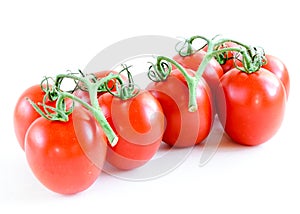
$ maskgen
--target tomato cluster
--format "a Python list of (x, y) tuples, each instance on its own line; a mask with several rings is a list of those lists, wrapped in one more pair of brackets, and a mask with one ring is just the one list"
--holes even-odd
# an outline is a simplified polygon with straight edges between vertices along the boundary
[[(215, 116), (217, 114), (226, 132), (236, 143), (253, 146), (266, 142), (275, 134), (281, 125), (289, 92), (289, 76), (285, 64), (274, 56), (262, 54), (256, 48), (251, 49), (234, 41), (227, 40), (214, 42), (207, 39), (207, 45), (200, 49), (186, 54), (179, 53), (172, 59), (163, 56), (157, 59), (157, 64), (151, 66), (148, 75), (153, 81), (143, 90), (137, 89), (127, 67), (120, 72), (112, 71), (103, 71), (88, 75), (78, 74), (58, 75), (51, 84), (47, 81), (29, 88), (20, 96), (14, 111), (14, 124), (17, 140), (24, 151), (30, 167), (42, 184), (52, 191), (63, 194), (72, 194), (85, 190), (93, 184), (100, 174), (105, 161), (122, 170), (131, 170), (145, 164), (154, 156), (162, 142), (174, 147), (191, 147), (204, 141), (210, 133)], [(74, 90), (66, 91), (61, 90), (61, 82), (68, 77), (77, 83)]]

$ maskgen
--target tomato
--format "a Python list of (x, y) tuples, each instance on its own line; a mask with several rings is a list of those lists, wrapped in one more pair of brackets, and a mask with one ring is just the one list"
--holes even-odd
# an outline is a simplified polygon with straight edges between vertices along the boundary
[[(204, 72), (201, 76), (205, 79), (209, 86), (214, 97), (215, 91), (215, 89), (218, 87), (219, 81), (221, 77), (224, 73), (222, 68), (219, 64), (215, 59), (211, 59), (211, 60), (206, 67)], [(190, 69), (194, 71), (197, 71), (199, 66), (201, 63), (206, 53), (205, 51), (201, 50), (200, 51), (193, 54), (192, 55), (183, 57), (178, 54), (172, 58), (184, 67)]]
[[(88, 103), (90, 103), (90, 99), (88, 91), (82, 90), (83, 89), (79, 89), (75, 91), (74, 94), (75, 95), (84, 101)], [(97, 78), (95, 79), (100, 79), (105, 77), (112, 73), (114, 74), (118, 74), (118, 72), (111, 70), (106, 70), (102, 71), (99, 71), (92, 74)], [(109, 81), (108, 82), (108, 88), (112, 90), (113, 92), (116, 91), (116, 86), (115, 88), (116, 80), (111, 80)], [(103, 94), (107, 92), (98, 92), (97, 95), (97, 97), (101, 96)], [(121, 76), (122, 80), (126, 81), (126, 77), (122, 75)], [(83, 83), (79, 84), (82, 85), (82, 84)]]
[(125, 100), (115, 97), (109, 93), (103, 94), (98, 100), (100, 105), (107, 120), (119, 138), (118, 143), (112, 148), (109, 144), (107, 155), (107, 161), (112, 165), (123, 170), (128, 170), (139, 167), (143, 165), (152, 158), (158, 149), (161, 143), (164, 130), (164, 119), (162, 109), (159, 102), (147, 91), (139, 91), (139, 94), (132, 98)]
[[(201, 78), (197, 87), (196, 94), (198, 108), (196, 112), (188, 112), (189, 94), (187, 83), (182, 74), (176, 69), (170, 72), (170, 74), (166, 80), (161, 82), (154, 82), (149, 84), (147, 88), (158, 100), (162, 106), (166, 121), (166, 129), (163, 136), (163, 141), (171, 146), (178, 147), (185, 147), (192, 146), (201, 142), (207, 137), (211, 129), (213, 117), (212, 102), (210, 90), (205, 81)], [(192, 75), (195, 73), (191, 70), (186, 70)]]
[(101, 128), (90, 113), (80, 106), (77, 106), (69, 117), (69, 122), (51, 121), (41, 117), (35, 120), (29, 128), (26, 135), (25, 144), (25, 152), (28, 163), (34, 174), (42, 184), (52, 191), (62, 194), (74, 194), (84, 190), (93, 184), (100, 174), (105, 159), (107, 140)]
[(284, 86), (286, 91), (287, 99), (289, 95), (290, 85), (290, 81), (289, 74), (287, 68), (283, 62), (278, 58), (274, 56), (267, 54), (266, 53), (267, 64), (263, 65), (262, 67), (272, 72), (273, 73), (280, 79)]
[(223, 75), (216, 95), (217, 112), (226, 133), (236, 142), (245, 145), (257, 145), (265, 142), (271, 138), (276, 133), (280, 126), (284, 116), (286, 100), (286, 95), (284, 87), (278, 78), (268, 70), (261, 68), (259, 71), (248, 74), (237, 69), (233, 69)]
[[(26, 132), (28, 128), (34, 120), (35, 120), (41, 116), (32, 106), (26, 99), (27, 98), (31, 99), (34, 103), (42, 102), (45, 94), (40, 85), (35, 85), (25, 90), (18, 100), (15, 107), (14, 112), (13, 118), (14, 122), (14, 128), (17, 139), (22, 149), (24, 150), (24, 141)], [(47, 105), (54, 107), (55, 106), (55, 102), (47, 101), (46, 104)]]

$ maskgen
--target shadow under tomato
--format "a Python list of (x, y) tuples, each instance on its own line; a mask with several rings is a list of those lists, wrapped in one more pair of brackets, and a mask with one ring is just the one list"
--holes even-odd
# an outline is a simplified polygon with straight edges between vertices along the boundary
[(249, 151), (257, 150), (257, 146), (247, 146), (239, 144), (233, 141), (224, 131), (217, 117), (210, 134), (205, 141), (195, 146), (182, 148), (180, 147), (173, 147), (163, 142), (161, 144), (156, 154), (144, 165), (133, 170), (120, 170), (112, 166), (108, 163), (105, 163), (103, 171), (108, 175), (115, 177), (119, 179), (130, 181), (140, 181), (151, 180), (156, 178), (161, 177), (169, 173), (174, 170), (186, 161), (187, 159), (192, 158), (192, 159), (196, 158), (197, 162), (202, 166), (206, 164), (217, 155), (224, 155), (230, 157), (239, 153), (246, 153)]

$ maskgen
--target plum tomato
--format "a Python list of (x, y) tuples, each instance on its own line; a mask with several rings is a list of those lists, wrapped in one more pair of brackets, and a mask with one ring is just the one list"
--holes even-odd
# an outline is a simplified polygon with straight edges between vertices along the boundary
[[(211, 93), (207, 84), (203, 78), (201, 78), (196, 90), (196, 97), (198, 108), (196, 112), (189, 112), (188, 108), (189, 100), (189, 92), (187, 83), (182, 74), (176, 69), (170, 72), (170, 74), (166, 80), (161, 82), (153, 82), (148, 85), (147, 88), (160, 103), (164, 112), (166, 123), (166, 129), (163, 136), (163, 141), (171, 146), (178, 147), (186, 147), (193, 146), (202, 142), (208, 135), (211, 129), (213, 118), (213, 113)], [(186, 69), (190, 75), (195, 75), (192, 70)]]
[(217, 112), (225, 131), (235, 142), (245, 145), (258, 145), (267, 141), (276, 133), (280, 126), (284, 116), (286, 100), (286, 95), (284, 87), (278, 78), (271, 72), (263, 68), (253, 73), (247, 73), (237, 69), (233, 69), (224, 74), (219, 85), (216, 96)]
[(101, 95), (98, 100), (101, 108), (107, 120), (119, 138), (118, 142), (114, 147), (108, 146), (107, 157), (107, 161), (112, 165), (123, 170), (130, 170), (139, 167), (143, 165), (152, 158), (158, 149), (161, 143), (164, 130), (164, 118), (162, 109), (160, 104), (152, 94), (145, 90), (139, 92), (136, 96), (129, 99), (123, 100), (108, 93)]
[(28, 129), (25, 140), (25, 154), (30, 167), (37, 178), (43, 185), (52, 191), (62, 194), (74, 194), (83, 191), (93, 184), (100, 174), (105, 160), (107, 148), (107, 141), (102, 129), (91, 114), (85, 109), (80, 106), (76, 106), (73, 112), (69, 117), (69, 121), (65, 122), (57, 121), (51, 121), (42, 117), (35, 120)]

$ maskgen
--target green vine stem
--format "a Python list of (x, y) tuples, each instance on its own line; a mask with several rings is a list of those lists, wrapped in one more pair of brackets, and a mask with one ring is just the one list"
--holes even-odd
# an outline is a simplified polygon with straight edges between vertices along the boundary
[[(188, 108), (190, 112), (195, 112), (197, 109), (196, 94), (196, 90), (198, 82), (199, 81), (198, 78), (190, 76), (186, 70), (178, 63), (172, 59), (169, 58), (165, 56), (158, 56), (156, 66), (152, 66), (154, 67), (154, 71), (153, 72), (152, 68), (150, 72), (148, 72), (148, 77), (153, 80), (157, 82), (161, 81), (165, 81), (167, 77), (166, 77), (163, 79), (153, 79), (154, 75), (151, 73), (155, 72), (159, 73), (163, 72), (163, 69), (159, 69), (157, 68), (162, 67), (161, 65), (166, 62), (171, 64), (175, 65), (178, 70), (182, 73), (187, 83), (189, 90), (189, 104)], [(164, 76), (165, 76), (165, 74), (161, 74), (154, 77), (158, 78)], [(171, 66), (169, 65), (168, 67), (170, 68)]]
[[(211, 39), (211, 40), (199, 35), (187, 39), (184, 43), (187, 47), (187, 52), (183, 52), (184, 48), (183, 46), (179, 52), (180, 56), (188, 56), (193, 54), (201, 50), (207, 45), (207, 51), (206, 55), (212, 54), (216, 59), (220, 55), (232, 51), (237, 53), (234, 58), (235, 67), (240, 70), (244, 72), (249, 73), (255, 72), (260, 69), (260, 67), (266, 63), (265, 54), (263, 48), (250, 46), (233, 39), (223, 38), (217, 39), (221, 36), (218, 35)], [(196, 50), (190, 51), (193, 43), (196, 39), (200, 39), (205, 41), (205, 45)], [(217, 47), (223, 46), (227, 42), (235, 43), (238, 47), (227, 47), (220, 49)], [(236, 60), (239, 60), (238, 55), (242, 55), (242, 61), (243, 67), (241, 67), (236, 64)]]
[[(266, 62), (263, 49), (262, 48), (252, 47), (231, 39), (222, 38), (217, 40), (218, 36), (217, 36), (210, 40), (202, 36), (194, 36), (189, 39), (185, 40), (184, 45), (187, 45), (187, 47), (182, 47), (178, 50), (179, 54), (185, 57), (195, 53), (203, 48), (207, 45), (207, 50), (205, 55), (194, 76), (190, 76), (184, 68), (178, 63), (172, 59), (164, 56), (158, 56), (156, 64), (151, 66), (148, 73), (148, 77), (154, 81), (164, 81), (170, 73), (170, 69), (167, 70), (163, 68), (162, 64), (166, 62), (174, 65), (183, 75), (187, 83), (189, 90), (189, 101), (188, 108), (190, 112), (194, 112), (198, 110), (196, 99), (196, 89), (200, 79), (208, 64), (212, 58), (220, 54), (225, 53), (229, 51), (233, 51), (241, 54), (242, 58), (243, 67), (235, 66), (240, 70), (249, 73), (256, 72)], [(195, 51), (192, 48), (192, 44), (196, 39), (200, 39), (205, 41), (205, 45), (199, 49)], [(216, 49), (214, 48), (221, 45), (227, 42), (231, 42), (236, 43), (240, 47), (228, 47), (220, 49)], [(159, 77), (165, 77), (160, 79)], [(154, 71), (151, 69), (154, 68)], [(169, 64), (169, 68), (171, 67)]]
[[(104, 85), (108, 89), (107, 84), (109, 80), (116, 79), (122, 85), (123, 81), (118, 74), (111, 74), (106, 77), (92, 81), (86, 76), (78, 76), (73, 74), (61, 74), (57, 75), (55, 79), (52, 87), (47, 86), (42, 88), (45, 93), (43, 103), (36, 104), (29, 99), (27, 99), (31, 104), (35, 110), (47, 119), (51, 120), (68, 121), (68, 117), (72, 112), (74, 108), (74, 102), (77, 102), (90, 111), (101, 126), (111, 146), (115, 146), (119, 139), (107, 121), (99, 105), (97, 97), (97, 93), (99, 88)], [(89, 104), (79, 98), (69, 91), (65, 91), (61, 90), (61, 85), (64, 79), (66, 78), (74, 80), (77, 84), (75, 85), (78, 86), (79, 82), (83, 84), (89, 93), (91, 104)], [(66, 98), (73, 100), (73, 106), (68, 110), (66, 107), (65, 100)], [(56, 107), (51, 107), (46, 105), (45, 103), (48, 98), (52, 101), (56, 101)], [(45, 112), (45, 113), (41, 110), (39, 106), (42, 106)], [(48, 83), (49, 78), (45, 81)]]

